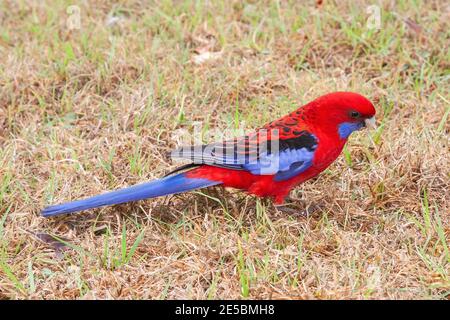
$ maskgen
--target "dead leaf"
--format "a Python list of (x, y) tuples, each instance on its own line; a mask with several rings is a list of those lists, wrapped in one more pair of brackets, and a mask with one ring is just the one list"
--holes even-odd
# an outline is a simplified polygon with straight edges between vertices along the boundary
[(56, 237), (46, 233), (35, 233), (31, 232), (38, 240), (47, 245), (53, 249), (58, 253), (66, 249), (67, 245), (64, 243), (70, 241), (61, 237)]
[(213, 61), (219, 59), (221, 56), (223, 52), (221, 51), (217, 52), (213, 52), (207, 51), (199, 54), (195, 54), (192, 58), (192, 60), (195, 64), (199, 65), (209, 61)]
[(110, 27), (120, 23), (122, 19), (121, 17), (114, 16), (110, 16), (106, 19), (105, 23), (107, 27)]
[(417, 34), (421, 34), (423, 30), (421, 26), (413, 20), (409, 18), (405, 18), (407, 19), (404, 19), (405, 24), (413, 31)]
[(103, 225), (95, 227), (93, 231), (94, 231), (94, 234), (98, 236), (98, 235), (105, 234), (107, 232), (108, 226), (106, 225)]

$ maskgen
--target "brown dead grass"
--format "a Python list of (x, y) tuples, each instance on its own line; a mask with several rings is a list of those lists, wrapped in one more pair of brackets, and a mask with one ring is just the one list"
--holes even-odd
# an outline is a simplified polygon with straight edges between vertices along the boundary
[[(365, 26), (367, 2), (329, 2), (317, 7), (313, 1), (298, 5), (282, 1), (244, 4), (234, 1), (197, 6), (187, 1), (149, 3), (134, 0), (120, 6), (104, 1), (80, 3), (82, 29), (70, 31), (66, 26), (68, 1), (45, 3), (7, 1), (0, 5), (0, 282), (0, 297), (7, 299), (207, 298), (384, 299), (449, 298), (450, 171), (448, 114), (449, 110), (449, 8), (444, 1), (382, 3), (382, 29), (370, 33)], [(164, 155), (176, 145), (170, 133), (197, 120), (221, 130), (234, 126), (238, 108), (238, 121), (250, 130), (322, 94), (337, 90), (351, 90), (367, 95), (376, 103), (380, 130), (369, 135), (360, 132), (349, 140), (347, 160), (344, 156), (316, 180), (304, 184), (294, 192), (300, 207), (320, 207), (308, 217), (279, 215), (269, 204), (238, 192), (216, 188), (210, 190), (100, 209), (62, 218), (44, 219), (39, 210), (47, 204), (67, 201), (159, 177), (175, 166)], [(206, 52), (219, 53), (206, 62), (195, 64), (194, 56)], [(105, 25), (109, 13), (122, 18), (114, 27)], [(63, 238), (64, 246), (47, 235)]]

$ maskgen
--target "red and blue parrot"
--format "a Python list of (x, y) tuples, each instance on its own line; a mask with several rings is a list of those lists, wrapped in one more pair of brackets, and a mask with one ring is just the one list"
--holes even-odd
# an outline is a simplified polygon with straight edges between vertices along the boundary
[(322, 96), (287, 115), (262, 127), (249, 135), (229, 141), (198, 146), (180, 148), (172, 152), (173, 157), (189, 159), (193, 162), (179, 168), (160, 179), (76, 201), (47, 207), (41, 213), (46, 217), (76, 212), (83, 210), (179, 193), (201, 188), (218, 185), (240, 189), (257, 196), (272, 198), (276, 205), (283, 204), (290, 191), (296, 186), (316, 176), (330, 165), (340, 154), (351, 133), (364, 127), (375, 125), (375, 108), (369, 100), (361, 95), (349, 92), (336, 92)]

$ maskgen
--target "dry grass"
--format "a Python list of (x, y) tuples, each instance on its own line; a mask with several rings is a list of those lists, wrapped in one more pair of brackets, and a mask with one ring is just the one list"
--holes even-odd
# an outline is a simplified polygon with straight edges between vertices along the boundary
[[(419, 298), (448, 299), (450, 291), (449, 258), (450, 213), (449, 100), (449, 7), (446, 1), (399, 1), (383, 2), (381, 30), (368, 30), (366, 9), (372, 2), (308, 2), (286, 1), (242, 4), (237, 1), (157, 1), (127, 1), (120, 5), (99, 1), (79, 1), (82, 29), (70, 31), (66, 26), (68, 1), (1, 1), (0, 7), (0, 299), (43, 298), (126, 298), (247, 298), (392, 299)], [(234, 191), (216, 189), (90, 211), (76, 215), (52, 219), (40, 218), (40, 209), (47, 204), (75, 199), (159, 177), (175, 166), (163, 155), (176, 146), (170, 133), (195, 121), (205, 122), (209, 130), (229, 128), (241, 122), (250, 130), (295, 108), (295, 103), (303, 103), (333, 90), (351, 90), (367, 95), (377, 104), (379, 128), (376, 132), (354, 134), (343, 156), (319, 178), (299, 187), (294, 194), (306, 205), (322, 208), (308, 217), (280, 215), (267, 203)], [(191, 58), (208, 51), (221, 52), (205, 63), (195, 64)], [(121, 17), (120, 22), (107, 26), (108, 15)]]

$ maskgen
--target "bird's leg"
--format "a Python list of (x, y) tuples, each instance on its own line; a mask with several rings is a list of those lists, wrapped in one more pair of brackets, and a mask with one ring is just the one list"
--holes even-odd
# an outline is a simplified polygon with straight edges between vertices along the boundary
[(282, 198), (280, 197), (276, 197), (275, 200), (274, 206), (277, 211), (292, 215), (300, 215), (304, 216), (303, 212), (302, 211), (299, 207), (297, 199), (292, 199), (288, 194), (287, 196)]

